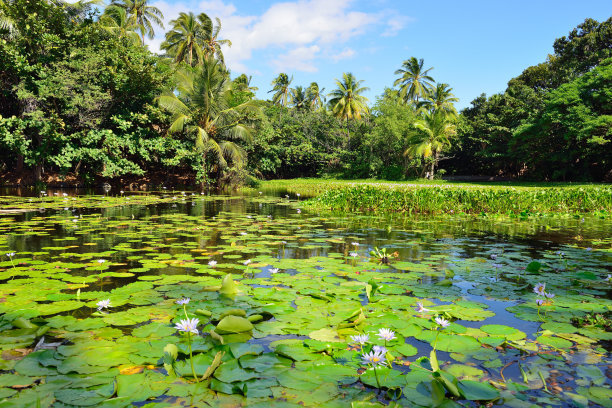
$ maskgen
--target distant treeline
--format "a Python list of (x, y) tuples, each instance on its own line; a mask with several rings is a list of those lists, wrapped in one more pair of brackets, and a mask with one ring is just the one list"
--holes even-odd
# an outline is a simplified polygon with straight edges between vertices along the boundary
[(232, 44), (221, 37), (221, 21), (205, 14), (181, 13), (168, 29), (161, 56), (150, 52), (143, 42), (161, 23), (162, 13), (146, 1), (115, 0), (101, 12), (92, 3), (33, 0), (0, 0), (0, 172), (16, 180), (29, 173), (32, 180), (44, 180), (50, 174), (73, 178), (86, 185), (122, 177), (145, 177), (149, 174), (189, 174), (192, 181), (210, 185), (248, 182), (256, 178), (282, 178), (317, 176), (399, 179), (447, 174), (517, 177), (535, 180), (604, 180), (612, 178), (612, 18), (602, 23), (589, 19), (554, 44), (554, 52), (544, 63), (529, 68), (509, 82), (505, 93), (475, 99), (469, 108), (457, 113), (451, 86), (434, 80), (423, 60), (412, 57), (402, 62), (384, 93), (371, 104), (361, 94), (368, 88), (349, 72), (339, 75), (335, 88), (326, 92), (315, 82), (305, 86), (293, 86), (291, 76), (283, 72), (270, 84), (270, 100), (258, 100), (247, 75), (232, 76), (223, 58), (223, 48)]

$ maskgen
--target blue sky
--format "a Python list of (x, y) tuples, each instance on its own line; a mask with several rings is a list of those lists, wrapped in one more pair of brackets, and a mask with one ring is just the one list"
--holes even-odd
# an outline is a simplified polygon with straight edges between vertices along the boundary
[[(440, 1), (436, 2), (376, 0), (362, 1), (340, 0), (307, 0), (289, 1), (235, 0), (180, 1), (160, 0), (149, 3), (163, 11), (167, 23), (183, 11), (204, 12), (213, 17), (220, 17), (223, 27), (220, 37), (232, 40), (233, 46), (224, 50), (228, 65), (234, 76), (244, 72), (253, 77), (252, 85), (259, 87), (258, 98), (269, 98), (270, 82), (282, 71), (294, 77), (292, 85), (307, 86), (315, 80), (327, 92), (334, 88), (335, 79), (341, 77), (343, 72), (351, 72), (371, 90), (365, 94), (371, 102), (396, 80), (394, 73), (410, 56), (425, 59), (425, 67), (434, 67), (431, 73), (436, 81), (450, 84), (459, 100), (458, 107), (463, 108), (483, 92), (490, 95), (504, 90), (509, 79), (519, 74), (527, 67), (544, 61), (552, 49), (553, 40), (565, 35), (588, 17), (603, 21), (612, 15), (611, 0), (534, 0)], [(158, 51), (164, 32), (158, 28), (158, 36), (148, 44), (152, 51)]]

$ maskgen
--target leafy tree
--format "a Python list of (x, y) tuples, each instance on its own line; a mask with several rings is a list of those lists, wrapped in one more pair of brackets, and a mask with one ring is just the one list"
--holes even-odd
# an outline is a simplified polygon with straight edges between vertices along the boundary
[(426, 99), (420, 102), (418, 106), (433, 111), (442, 111), (452, 116), (457, 116), (457, 111), (453, 103), (460, 101), (453, 94), (449, 85), (444, 83), (438, 83), (435, 87), (426, 97)]
[(153, 39), (155, 34), (153, 26), (156, 25), (164, 28), (162, 19), (164, 18), (162, 12), (156, 7), (149, 5), (149, 0), (113, 0), (112, 4), (126, 9), (130, 18), (132, 24), (139, 25), (141, 34), (142, 43), (144, 46), (144, 41), (145, 33), (149, 39)]
[(333, 90), (328, 96), (330, 97), (329, 103), (335, 116), (346, 120), (347, 141), (350, 147), (350, 142), (349, 119), (360, 119), (362, 115), (367, 113), (368, 109), (367, 105), (368, 99), (360, 94), (370, 89), (360, 85), (365, 81), (356, 79), (352, 73), (343, 73), (343, 80), (336, 79), (337, 89)]
[(324, 106), (325, 98), (323, 94), (325, 88), (320, 89), (317, 82), (312, 82), (306, 90), (306, 98), (308, 103), (311, 110), (317, 110)]
[(411, 57), (410, 59), (404, 61), (401, 68), (395, 71), (395, 75), (400, 75), (400, 77), (394, 81), (394, 86), (399, 86), (401, 97), (405, 103), (418, 103), (420, 98), (425, 98), (433, 86), (434, 79), (428, 74), (433, 68), (424, 69), (424, 60)]
[(231, 46), (232, 44), (230, 40), (224, 39), (217, 39), (221, 30), (221, 22), (219, 18), (215, 18), (216, 24), (215, 26), (209, 16), (202, 12), (198, 17), (204, 30), (205, 36), (204, 40), (205, 48), (205, 56), (215, 56), (223, 64), (225, 64), (224, 58), (221, 47), (223, 45)]
[(100, 16), (99, 21), (103, 28), (114, 35), (116, 35), (120, 38), (127, 38), (132, 42), (140, 44), (140, 37), (137, 32), (141, 32), (143, 28), (141, 25), (134, 23), (134, 21), (129, 19), (126, 9), (113, 5), (109, 5), (104, 11), (104, 13)]
[(204, 51), (206, 34), (202, 21), (206, 19), (203, 13), (196, 17), (192, 12), (188, 13), (181, 12), (178, 18), (170, 22), (172, 29), (166, 33), (166, 40), (162, 43), (160, 48), (166, 51), (168, 55), (172, 56), (177, 63), (184, 61), (191, 65), (199, 64), (203, 61), (205, 53)]
[(293, 77), (289, 78), (286, 73), (280, 73), (272, 82), (273, 89), (268, 92), (269, 93), (274, 92), (272, 99), (273, 104), (280, 106), (281, 108), (279, 112), (279, 121), (282, 116), (282, 108), (285, 107), (291, 102), (291, 98), (292, 92), (290, 87)]
[[(252, 126), (249, 122), (249, 114), (256, 113), (259, 108), (253, 101), (248, 101), (236, 106), (231, 107), (231, 83), (228, 73), (219, 60), (209, 57), (204, 60), (202, 65), (192, 68), (185, 68), (178, 72), (178, 89), (165, 91), (158, 99), (158, 104), (172, 114), (172, 123), (168, 130), (169, 134), (183, 133), (193, 138), (195, 151), (202, 156), (198, 170), (200, 179), (204, 182), (208, 181), (208, 175), (211, 170), (226, 170), (230, 163), (239, 168), (245, 165), (246, 154), (243, 148), (233, 141), (250, 140)], [(210, 160), (212, 168), (208, 166)]]
[(430, 164), (430, 178), (433, 178), (436, 167), (441, 157), (443, 151), (451, 147), (451, 139), (456, 133), (456, 127), (451, 118), (444, 112), (440, 110), (424, 113), (421, 118), (414, 123), (414, 127), (418, 130), (408, 140), (409, 145), (404, 154), (411, 157), (422, 157), (429, 160)]
[(309, 107), (308, 101), (306, 95), (306, 90), (301, 86), (297, 86), (291, 90), (291, 99), (293, 107), (297, 110), (301, 111)]

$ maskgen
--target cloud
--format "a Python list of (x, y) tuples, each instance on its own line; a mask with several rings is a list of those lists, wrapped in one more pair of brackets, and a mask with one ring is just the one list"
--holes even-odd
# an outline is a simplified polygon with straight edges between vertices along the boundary
[(390, 17), (387, 21), (387, 27), (381, 36), (386, 37), (391, 37), (396, 35), (410, 22), (415, 20), (406, 16), (397, 15)]
[(319, 70), (313, 63), (313, 62), (320, 50), (320, 46), (315, 45), (307, 47), (299, 47), (292, 50), (287, 53), (281, 55), (276, 59), (272, 61), (278, 72), (295, 70), (307, 72), (315, 72)]
[[(195, 4), (171, 3), (165, 0), (159, 0), (150, 4), (159, 8), (165, 15), (164, 21), (168, 29), (170, 20), (175, 19), (181, 11), (193, 10), (195, 15), (205, 11), (211, 18), (220, 17), (222, 24), (220, 38), (232, 40), (232, 46), (223, 49), (226, 62), (233, 71), (252, 73), (248, 67), (248, 61), (252, 59), (254, 51), (268, 50), (279, 57), (269, 59), (269, 64), (279, 70), (295, 69), (300, 71), (313, 72), (317, 70), (317, 63), (326, 60), (336, 61), (353, 56), (355, 51), (345, 46), (348, 41), (369, 31), (390, 15), (389, 11), (368, 13), (352, 9), (353, 0), (300, 0), (280, 2), (271, 5), (260, 15), (241, 15), (233, 3), (222, 0), (205, 0)], [(382, 35), (396, 35), (410, 19), (400, 16), (392, 16), (386, 20), (387, 27)], [(148, 42), (151, 51), (157, 51), (161, 41), (157, 39)]]
[(337, 62), (341, 60), (349, 58), (355, 55), (355, 51), (353, 49), (346, 47), (348, 48), (346, 48), (340, 52), (331, 56), (331, 59), (335, 62)]

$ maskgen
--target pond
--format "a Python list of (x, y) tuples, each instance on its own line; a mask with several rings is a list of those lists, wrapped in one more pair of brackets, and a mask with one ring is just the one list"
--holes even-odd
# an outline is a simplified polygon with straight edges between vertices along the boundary
[(304, 198), (276, 191), (263, 194), (210, 196), (182, 192), (155, 196), (82, 197), (2, 198), (2, 205), (22, 211), (0, 215), (0, 346), (0, 407), (157, 407), (180, 406), (268, 407), (473, 406), (612, 406), (611, 316), (612, 220), (609, 215), (508, 217), (455, 215), (441, 217), (316, 213), (300, 209)]

